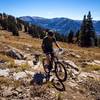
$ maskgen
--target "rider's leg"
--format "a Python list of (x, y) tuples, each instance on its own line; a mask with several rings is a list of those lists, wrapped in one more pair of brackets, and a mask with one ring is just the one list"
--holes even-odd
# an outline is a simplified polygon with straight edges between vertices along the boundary
[(51, 71), (52, 67), (52, 65), (51, 54), (48, 54), (47, 56), (47, 60), (49, 71)]
[(46, 72), (46, 78), (48, 82), (50, 78), (50, 55), (48, 54), (46, 54), (46, 63), (45, 64), (46, 70), (47, 74)]
[(55, 70), (53, 68), (53, 63), (54, 57), (54, 53), (52, 51), (51, 56), (51, 70)]
[(46, 60), (45, 64), (47, 68), (48, 72), (50, 72), (50, 66), (51, 68), (50, 63), (50, 59), (51, 59), (49, 54), (46, 54)]

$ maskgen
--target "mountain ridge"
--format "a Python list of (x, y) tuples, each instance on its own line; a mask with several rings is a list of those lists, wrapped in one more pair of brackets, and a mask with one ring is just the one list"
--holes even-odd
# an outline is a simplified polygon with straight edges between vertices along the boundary
[[(62, 34), (66, 34), (71, 30), (73, 30), (75, 32), (80, 29), (80, 28), (82, 21), (83, 20), (75, 20), (68, 18), (62, 17), (50, 18), (46, 18), (34, 16), (33, 17), (29, 16), (23, 16), (18, 18), (20, 18), (20, 19), (30, 23), (33, 24), (40, 26), (44, 28), (46, 28), (54, 30)], [(93, 20), (94, 27), (96, 31), (97, 34), (100, 35), (100, 20), (96, 21), (98, 20)]]

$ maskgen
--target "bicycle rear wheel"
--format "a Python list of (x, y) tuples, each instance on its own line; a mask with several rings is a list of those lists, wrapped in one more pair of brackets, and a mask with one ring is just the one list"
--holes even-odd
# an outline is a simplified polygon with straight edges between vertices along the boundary
[(55, 65), (55, 72), (56, 76), (59, 80), (63, 82), (66, 81), (67, 77), (67, 72), (65, 66), (60, 62), (56, 62)]

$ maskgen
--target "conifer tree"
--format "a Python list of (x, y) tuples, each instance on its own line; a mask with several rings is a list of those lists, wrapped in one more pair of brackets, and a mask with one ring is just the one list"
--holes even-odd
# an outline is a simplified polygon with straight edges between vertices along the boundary
[(76, 44), (79, 40), (79, 35), (80, 31), (78, 30), (75, 35), (76, 40), (75, 41)]
[(95, 45), (96, 35), (95, 36), (95, 31), (93, 25), (91, 14), (90, 10), (87, 16), (87, 28), (86, 32), (87, 32), (88, 41), (86, 42), (88, 42), (88, 46), (92, 46)]
[(79, 42), (80, 46), (84, 47), (82, 46), (85, 46), (85, 42), (86, 30), (86, 16), (85, 14), (83, 20), (80, 31), (79, 40), (80, 44)]
[(71, 29), (67, 37), (67, 42), (69, 43), (73, 43), (73, 41), (74, 33)]
[(84, 47), (88, 47), (93, 46), (97, 43), (94, 42), (96, 42), (96, 38), (95, 31), (93, 25), (91, 14), (90, 10), (88, 14), (86, 19), (86, 15), (85, 15), (81, 26), (80, 33), (80, 46)]

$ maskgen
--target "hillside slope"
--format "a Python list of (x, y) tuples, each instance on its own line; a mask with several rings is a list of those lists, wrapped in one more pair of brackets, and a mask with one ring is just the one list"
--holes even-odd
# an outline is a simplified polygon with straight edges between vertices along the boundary
[[(53, 85), (52, 82), (48, 82), (41, 85), (36, 84), (35, 81), (32, 81), (35, 74), (38, 73), (38, 75), (43, 75), (45, 74), (43, 68), (42, 63), (41, 61), (44, 56), (42, 52), (41, 47), (42, 40), (35, 38), (33, 38), (27, 34), (23, 32), (20, 32), (20, 37), (14, 36), (13, 37), (11, 33), (4, 30), (0, 30), (0, 99), (3, 100), (10, 100), (14, 99), (23, 100), (21, 99), (28, 100), (99, 100), (100, 98), (100, 48), (81, 48), (74, 44), (70, 44), (59, 42), (62, 48), (66, 49), (65, 50), (64, 54), (60, 55), (59, 58), (61, 57), (66, 62), (70, 62), (73, 66), (77, 66), (80, 70), (80, 73), (79, 73), (73, 69), (71, 71), (75, 74), (79, 74), (78, 76), (72, 75), (69, 71), (68, 76), (68, 78), (64, 83), (60, 84), (61, 85), (57, 84), (59, 89), (61, 87), (62, 91), (57, 90)], [(35, 54), (40, 54), (40, 58), (39, 62), (35, 63)], [(15, 58), (14, 59), (15, 55), (13, 55), (13, 50), (16, 55), (16, 56), (21, 57), (21, 59)], [(64, 91), (63, 87), (64, 88), (66, 89)], [(53, 76), (54, 75), (50, 76), (53, 77)]]

